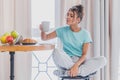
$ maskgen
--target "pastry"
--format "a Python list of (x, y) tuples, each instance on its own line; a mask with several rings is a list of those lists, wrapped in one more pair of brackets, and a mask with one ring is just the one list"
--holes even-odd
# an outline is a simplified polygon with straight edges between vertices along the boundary
[(33, 39), (29, 38), (25, 38), (27, 39), (23, 39), (22, 43), (37, 43), (37, 41)]

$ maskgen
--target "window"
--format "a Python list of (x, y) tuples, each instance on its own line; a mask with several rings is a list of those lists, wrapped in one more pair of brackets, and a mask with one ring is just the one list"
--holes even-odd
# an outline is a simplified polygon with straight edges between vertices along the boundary
[[(31, 0), (31, 10), (32, 8), (31, 12), (32, 16), (31, 14), (32, 20), (32, 30), (31, 28), (32, 32), (31, 30), (32, 34), (32, 37), (36, 39), (40, 42), (43, 40), (40, 40), (40, 34), (39, 25), (41, 22), (42, 21), (49, 21), (50, 23), (50, 28), (54, 28), (55, 22), (55, 0)], [(56, 67), (53, 62), (51, 55), (53, 50), (47, 50), (45, 51), (34, 51), (32, 55), (32, 80), (57, 80), (57, 77), (53, 75), (53, 71), (57, 68)]]
[(40, 25), (41, 21), (50, 21), (50, 28), (53, 28), (55, 24), (55, 0), (32, 0), (31, 4), (32, 8), (31, 6), (32, 12), (31, 10), (32, 18), (32, 36), (37, 37), (39, 37), (39, 34), (36, 34), (40, 31), (38, 31), (39, 29), (39, 23)]

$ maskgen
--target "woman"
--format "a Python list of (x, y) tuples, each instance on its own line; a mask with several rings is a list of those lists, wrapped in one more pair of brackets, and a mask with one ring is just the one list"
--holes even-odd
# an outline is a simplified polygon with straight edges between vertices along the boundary
[(59, 76), (70, 75), (72, 77), (76, 77), (74, 76), (80, 75), (85, 76), (96, 71), (104, 66), (106, 62), (104, 57), (93, 58), (88, 60), (86, 60), (86, 57), (88, 49), (89, 46), (92, 41), (91, 37), (88, 31), (82, 28), (78, 25), (82, 20), (84, 14), (83, 11), (83, 6), (81, 5), (77, 5), (75, 6), (74, 6), (68, 10), (66, 18), (66, 22), (68, 26), (65, 26), (57, 29), (51, 33), (49, 34), (45, 34), (42, 29), (42, 25), (40, 26), (41, 28), (41, 36), (43, 40), (48, 40), (56, 37), (60, 38), (60, 39), (63, 44), (63, 49), (55, 49), (53, 52), (53, 59), (56, 65), (60, 70), (55, 71), (54, 73)]

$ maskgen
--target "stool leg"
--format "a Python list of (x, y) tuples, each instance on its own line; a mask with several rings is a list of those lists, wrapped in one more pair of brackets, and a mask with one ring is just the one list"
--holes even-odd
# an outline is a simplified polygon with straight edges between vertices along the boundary
[(90, 80), (89, 76), (88, 78), (84, 79), (86, 80)]
[(87, 80), (90, 80), (89, 76)]

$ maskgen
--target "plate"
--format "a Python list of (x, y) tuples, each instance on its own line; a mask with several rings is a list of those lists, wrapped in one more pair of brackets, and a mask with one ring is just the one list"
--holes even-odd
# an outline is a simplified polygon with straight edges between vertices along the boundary
[(22, 43), (22, 45), (35, 45), (37, 43)]

